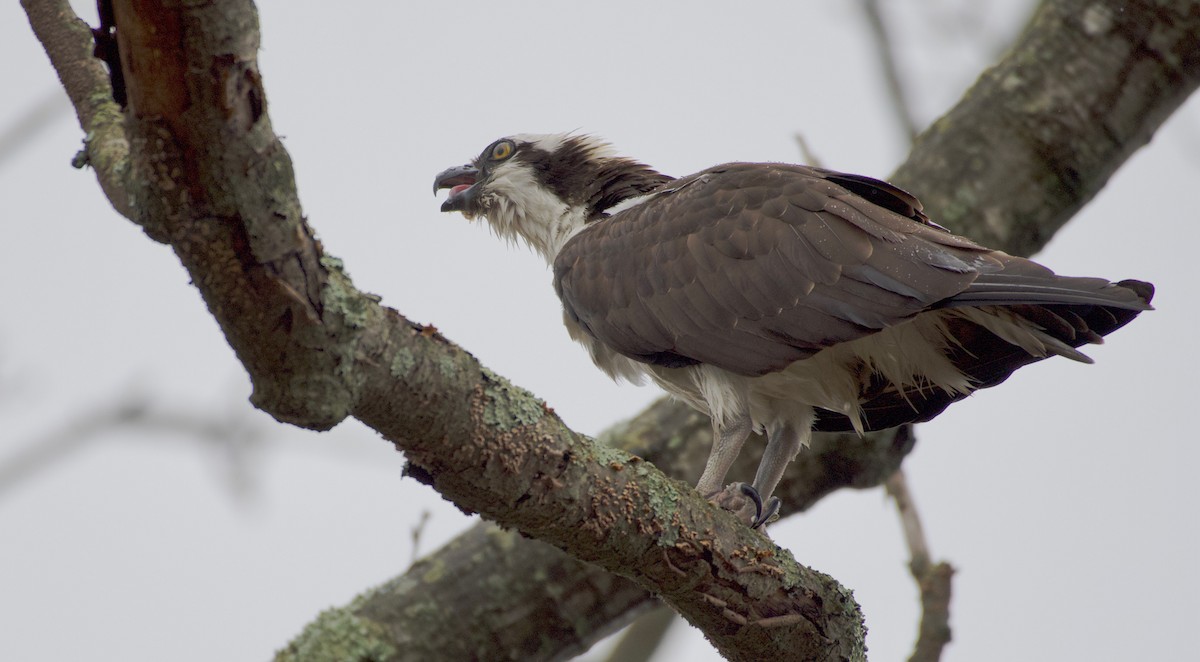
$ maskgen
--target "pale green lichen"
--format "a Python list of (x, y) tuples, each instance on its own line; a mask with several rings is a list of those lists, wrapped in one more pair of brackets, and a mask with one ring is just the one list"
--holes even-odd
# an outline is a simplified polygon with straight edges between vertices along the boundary
[(484, 368), (483, 375), (485, 400), (483, 411), (483, 423), (502, 431), (506, 431), (536, 423), (545, 413), (545, 405), (529, 393), (513, 385), (502, 377)]
[(396, 650), (389, 642), (386, 629), (380, 624), (355, 615), (354, 608), (361, 600), (357, 600), (349, 606), (325, 610), (312, 622), (284, 649), (276, 653), (275, 662), (381, 662), (395, 655)]
[(520, 535), (512, 531), (502, 529), (498, 527), (489, 527), (487, 533), (497, 547), (505, 552), (514, 550)]
[(670, 450), (677, 450), (681, 448), (687, 440), (683, 434), (676, 430), (666, 441), (666, 448)]
[[(654, 519), (664, 522), (671, 522), (679, 506), (679, 493), (678, 486), (651, 465), (644, 463), (637, 463), (632, 465), (634, 473), (640, 477), (639, 483), (646, 487), (649, 506), (653, 514)], [(657, 541), (660, 546), (672, 546), (678, 541), (678, 530), (673, 526), (666, 526)]]
[(427, 584), (435, 583), (441, 580), (445, 576), (446, 568), (444, 561), (435, 556), (431, 556), (426, 559), (428, 566), (424, 571), (421, 577), (422, 581)]
[(331, 255), (323, 255), (320, 259), (320, 264), (328, 270), (329, 276), (325, 281), (321, 294), (322, 303), (326, 308), (338, 312), (347, 327), (360, 329), (368, 326), (372, 309), (369, 299), (364, 296), (355, 288), (344, 270), (342, 260)]
[(415, 367), (416, 361), (412, 352), (407, 348), (401, 348), (396, 352), (390, 365), (390, 374), (397, 379), (402, 379), (408, 376)]

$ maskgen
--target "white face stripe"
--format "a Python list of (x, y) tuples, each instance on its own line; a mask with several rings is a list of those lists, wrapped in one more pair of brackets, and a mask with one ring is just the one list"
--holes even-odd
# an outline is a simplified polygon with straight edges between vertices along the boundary
[(584, 210), (571, 208), (554, 193), (539, 184), (529, 165), (512, 159), (496, 167), (489, 178), (481, 198), (490, 226), (500, 236), (511, 242), (521, 238), (551, 263), (568, 239), (584, 226)]

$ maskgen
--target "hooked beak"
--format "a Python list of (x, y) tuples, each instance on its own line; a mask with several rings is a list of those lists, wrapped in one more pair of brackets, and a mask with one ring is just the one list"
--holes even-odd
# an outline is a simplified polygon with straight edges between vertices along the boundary
[(467, 164), (446, 169), (435, 177), (433, 189), (435, 196), (440, 189), (451, 189), (449, 197), (441, 206), (441, 211), (446, 212), (456, 211), (470, 213), (475, 199), (475, 192), (473, 188), (478, 179), (479, 171), (473, 165)]

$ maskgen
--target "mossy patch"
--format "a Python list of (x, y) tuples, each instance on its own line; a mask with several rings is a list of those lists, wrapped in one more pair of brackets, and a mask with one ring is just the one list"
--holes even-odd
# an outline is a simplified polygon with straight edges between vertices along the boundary
[(355, 615), (354, 608), (359, 600), (349, 606), (325, 610), (312, 622), (284, 649), (276, 653), (274, 662), (381, 662), (393, 656), (397, 651), (389, 642), (385, 628), (380, 624)]
[(523, 426), (535, 424), (546, 412), (544, 404), (527, 391), (513, 385), (506, 379), (484, 368), (483, 375), (485, 400), (483, 404), (483, 423), (502, 431), (507, 431)]
[(342, 260), (330, 255), (322, 255), (319, 262), (329, 273), (321, 292), (322, 304), (327, 308), (339, 313), (346, 325), (351, 328), (364, 328), (368, 326), (371, 309), (370, 300), (355, 288), (344, 268)]
[(407, 348), (401, 348), (394, 355), (390, 365), (390, 374), (397, 379), (402, 379), (408, 376), (415, 367), (416, 361), (412, 352)]

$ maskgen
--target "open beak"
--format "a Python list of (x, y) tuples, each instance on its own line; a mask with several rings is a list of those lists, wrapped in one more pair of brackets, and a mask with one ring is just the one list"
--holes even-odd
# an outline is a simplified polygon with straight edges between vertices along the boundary
[(475, 196), (474, 185), (478, 180), (479, 170), (472, 165), (468, 164), (449, 168), (436, 175), (433, 188), (435, 196), (440, 189), (450, 189), (450, 194), (446, 201), (441, 205), (441, 211), (446, 212), (458, 211), (470, 214), (474, 206)]

